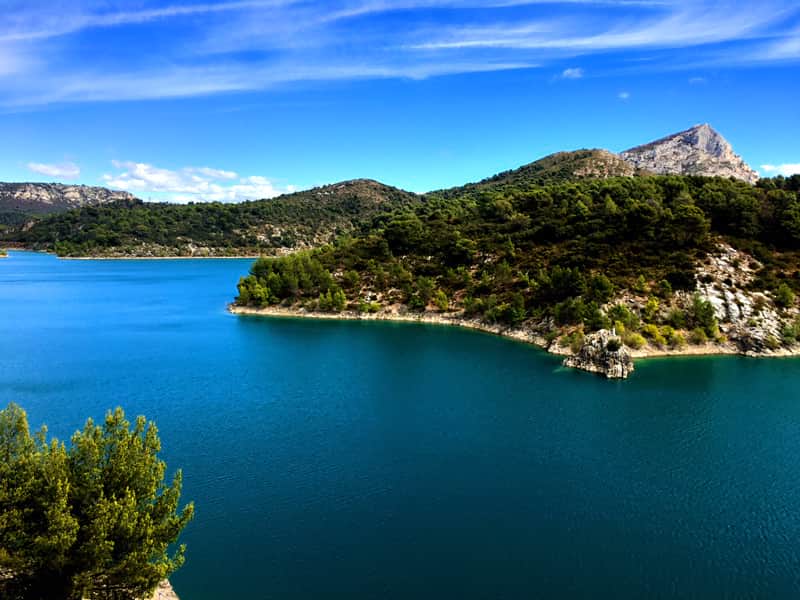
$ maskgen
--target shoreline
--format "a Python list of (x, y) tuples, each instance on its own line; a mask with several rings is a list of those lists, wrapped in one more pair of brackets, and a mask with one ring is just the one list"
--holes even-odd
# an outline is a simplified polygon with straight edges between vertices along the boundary
[[(102, 261), (123, 260), (256, 260), (263, 255), (242, 255), (220, 256), (113, 256), (60, 256), (51, 251), (41, 250), (35, 250), (27, 248), (6, 248), (7, 252), (20, 252), (42, 254), (52, 256), (60, 260)], [(4, 255), (0, 254), (0, 258), (10, 258), (8, 253)]]
[[(248, 259), (253, 260), (260, 258), (260, 255), (244, 256), (245, 255), (229, 256), (96, 256), (83, 256), (77, 257), (53, 255), (60, 260), (70, 260), (93, 261), (106, 260), (110, 261), (117, 260), (244, 260)], [(45, 252), (47, 255), (52, 253)]]
[[(476, 320), (465, 319), (457, 313), (435, 315), (422, 313), (403, 314), (390, 312), (362, 313), (351, 311), (332, 313), (280, 307), (255, 308), (238, 306), (232, 303), (226, 309), (234, 315), (254, 316), (273, 318), (303, 318), (320, 320), (405, 322), (457, 327), (480, 331), (513, 340), (533, 345), (550, 354), (565, 357), (573, 355), (569, 347), (561, 347), (554, 341), (548, 344), (545, 336), (527, 329), (513, 328), (487, 324)], [(724, 344), (707, 343), (702, 345), (688, 345), (682, 349), (648, 347), (636, 350), (629, 348), (631, 358), (645, 360), (651, 358), (718, 356), (723, 355), (735, 355), (753, 358), (783, 358), (800, 356), (800, 345), (793, 348), (782, 348), (766, 353), (743, 352), (731, 342)]]

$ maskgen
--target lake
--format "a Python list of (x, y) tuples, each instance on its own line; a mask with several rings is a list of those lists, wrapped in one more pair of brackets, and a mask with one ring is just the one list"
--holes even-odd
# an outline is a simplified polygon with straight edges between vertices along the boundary
[(13, 251), (0, 262), (0, 402), (16, 401), (27, 410), (33, 428), (45, 423), (61, 439), (116, 405), (157, 421), (169, 470), (184, 469), (184, 499), (196, 501), (196, 518), (186, 531), (187, 565), (171, 578), (182, 600), (236, 598), (367, 598), (798, 597), (800, 580), (800, 360), (724, 357), (639, 360), (633, 378), (620, 383), (561, 368), (559, 360), (533, 347), (477, 332), (423, 325), (235, 317), (224, 310), (250, 260), (66, 261), (46, 255)]

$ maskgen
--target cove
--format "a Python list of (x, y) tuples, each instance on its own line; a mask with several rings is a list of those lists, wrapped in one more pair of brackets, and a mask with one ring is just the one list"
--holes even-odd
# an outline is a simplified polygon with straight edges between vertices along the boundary
[(0, 400), (25, 406), (34, 427), (46, 422), (53, 434), (65, 439), (90, 416), (98, 418), (115, 405), (158, 422), (168, 467), (184, 469), (184, 498), (196, 500), (197, 516), (185, 533), (188, 562), (172, 579), (181, 599), (343, 597), (347, 598), (676, 597), (795, 597), (800, 587), (800, 360), (727, 357), (649, 359), (640, 361), (631, 380), (616, 383), (560, 367), (560, 360), (533, 347), (477, 332), (424, 325), (235, 317), (224, 310), (249, 260), (63, 261), (47, 255), (12, 251), (0, 264)]

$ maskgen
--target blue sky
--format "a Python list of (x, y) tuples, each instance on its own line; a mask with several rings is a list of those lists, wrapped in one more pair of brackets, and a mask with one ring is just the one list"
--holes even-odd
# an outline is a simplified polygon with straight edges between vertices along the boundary
[(679, 0), (328, 0), (230, 0), (215, 2), (152, 0), (0, 0), (0, 118), (4, 142), (0, 148), (0, 180), (63, 181), (128, 189), (144, 199), (233, 201), (261, 197), (355, 177), (368, 177), (416, 191), (456, 185), (526, 163), (555, 151), (593, 146), (618, 151), (708, 121), (762, 174), (800, 172), (800, 5), (794, 0), (733, 1)]

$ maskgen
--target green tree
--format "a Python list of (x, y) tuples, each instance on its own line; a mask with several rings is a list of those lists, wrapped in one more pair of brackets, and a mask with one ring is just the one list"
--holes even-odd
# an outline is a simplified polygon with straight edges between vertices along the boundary
[(169, 485), (165, 481), (166, 464), (158, 458), (161, 446), (155, 425), (139, 417), (131, 427), (120, 408), (107, 414), (103, 425), (96, 425), (91, 419), (72, 438), (69, 447), (55, 440), (47, 441), (44, 428), (35, 438), (30, 435), (26, 415), (18, 406), (12, 404), (0, 412), (0, 528), (0, 567), (10, 570), (12, 578), (0, 592), (1, 597), (40, 599), (70, 599), (109, 597), (124, 600), (143, 597), (151, 593), (158, 583), (183, 564), (185, 549), (182, 545), (170, 552), (170, 547), (193, 516), (192, 503), (178, 510), (182, 483), (181, 471), (177, 472)]
[(791, 288), (785, 283), (781, 283), (775, 293), (775, 301), (777, 305), (783, 308), (787, 308), (794, 305), (795, 295)]

